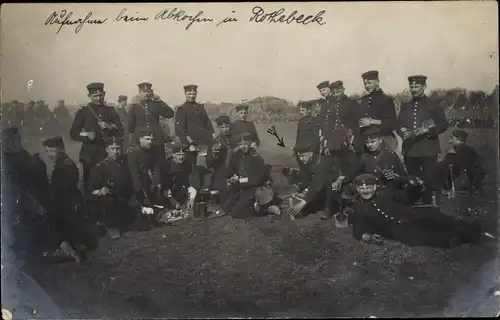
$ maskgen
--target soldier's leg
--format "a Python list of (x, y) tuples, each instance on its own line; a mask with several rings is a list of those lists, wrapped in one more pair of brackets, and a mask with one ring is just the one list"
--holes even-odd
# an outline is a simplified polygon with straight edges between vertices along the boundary
[(88, 189), (88, 184), (90, 176), (91, 168), (92, 168), (92, 164), (84, 162), (81, 162), (82, 166), (83, 176), (83, 191), (85, 195), (87, 195), (89, 190)]
[(436, 174), (438, 162), (437, 161), (437, 155), (435, 156), (423, 157), (421, 158), (422, 162), (423, 180), (426, 187), (423, 198), (425, 204), (439, 205), (440, 198), (441, 192), (441, 186), (438, 178)]
[(254, 208), (255, 194), (255, 188), (249, 188), (247, 189), (240, 189), (237, 199), (234, 205), (231, 209), (230, 213), (232, 218), (247, 218), (253, 216), (255, 212)]

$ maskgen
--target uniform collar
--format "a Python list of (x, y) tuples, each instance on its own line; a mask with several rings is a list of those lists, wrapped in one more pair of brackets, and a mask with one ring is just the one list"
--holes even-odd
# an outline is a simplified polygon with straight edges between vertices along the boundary
[(412, 101), (419, 101), (427, 99), (427, 96), (424, 94), (420, 96), (415, 98), (412, 97)]

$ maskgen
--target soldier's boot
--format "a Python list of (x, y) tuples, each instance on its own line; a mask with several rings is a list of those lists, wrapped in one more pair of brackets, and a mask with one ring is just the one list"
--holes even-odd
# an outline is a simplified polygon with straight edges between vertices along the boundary
[(440, 208), (441, 202), (441, 192), (439, 191), (432, 191), (431, 196), (431, 205), (437, 207), (435, 208)]
[(108, 236), (113, 240), (119, 239), (121, 236), (119, 229), (111, 228), (107, 230), (108, 232)]
[(281, 213), (281, 211), (279, 207), (275, 205), (272, 205), (267, 208), (268, 213), (276, 215), (280, 215)]
[(327, 207), (323, 210), (323, 212), (320, 218), (322, 219), (320, 220), (328, 220), (332, 218), (333, 214), (333, 212), (331, 208)]
[(58, 248), (54, 254), (54, 258), (57, 262), (74, 261), (78, 263), (79, 264), (81, 264), (82, 260), (82, 258), (78, 252), (67, 242), (66, 243), (65, 241), (61, 243), (60, 248)]

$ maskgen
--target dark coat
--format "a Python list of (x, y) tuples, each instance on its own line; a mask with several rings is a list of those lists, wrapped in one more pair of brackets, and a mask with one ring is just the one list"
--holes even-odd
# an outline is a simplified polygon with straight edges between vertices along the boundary
[[(395, 109), (395, 105), (393, 99), (386, 95), (381, 89), (377, 90), (364, 96), (360, 100), (361, 109), (360, 112), (360, 118), (366, 117), (381, 120), (380, 131), (389, 137), (393, 135), (392, 131), (396, 129), (397, 122), (397, 118)], [(363, 133), (363, 128), (361, 128), (361, 133)]]
[(300, 180), (307, 190), (304, 199), (308, 204), (318, 197), (320, 193), (325, 193), (326, 189), (324, 188), (331, 188), (331, 183), (337, 179), (340, 173), (329, 158), (322, 156), (314, 156), (309, 165), (305, 167), (306, 171), (299, 173)]
[[(119, 117), (114, 108), (107, 106), (100, 106), (92, 104), (88, 104), (88, 105), (79, 109), (76, 114), (70, 131), (70, 137), (74, 140), (82, 143), (79, 159), (82, 163), (95, 164), (105, 159), (107, 155), (105, 150), (104, 139), (108, 137), (121, 137), (125, 133)], [(111, 129), (106, 129), (102, 130), (98, 125), (98, 121), (90, 109), (92, 109), (99, 119), (101, 121), (107, 122), (107, 123), (115, 126)], [(91, 140), (87, 137), (79, 135), (83, 131), (90, 132), (94, 132), (96, 136), (94, 140)]]
[(444, 109), (426, 96), (415, 98), (410, 102), (402, 104), (398, 118), (397, 133), (403, 138), (403, 133), (400, 128), (405, 128), (410, 131), (414, 130), (422, 126), (422, 122), (432, 120), (435, 126), (430, 128), (427, 135), (414, 138), (410, 138), (403, 142), (403, 152), (406, 156), (415, 157), (435, 156), (441, 152), (440, 146), (439, 135), (447, 130), (448, 124)]
[(415, 208), (407, 206), (407, 198), (404, 191), (395, 191), (388, 189), (382, 189), (370, 200), (364, 200), (352, 206), (354, 211), (348, 218), (353, 225), (353, 236), (360, 241), (363, 234), (378, 234), (388, 239), (394, 240), (412, 246), (434, 246), (444, 248), (448, 248), (453, 239), (458, 243), (464, 243), (476, 241), (480, 236), (480, 228), (462, 220), (458, 220), (441, 212), (435, 208)]
[[(359, 173), (371, 173), (378, 177), (379, 180), (383, 185), (397, 188), (401, 187), (406, 183), (408, 176), (404, 166), (398, 156), (394, 152), (387, 149), (387, 147), (382, 146), (381, 150), (373, 153), (367, 152), (362, 154), (361, 159), (361, 165)], [(383, 174), (383, 169), (392, 169), (399, 178), (392, 181), (387, 181)]]
[(295, 146), (300, 146), (309, 145), (313, 146), (313, 149), (315, 153), (319, 152), (320, 141), (318, 126), (317, 122), (317, 118), (311, 116), (307, 116), (299, 120), (297, 127), (297, 131), (295, 143)]
[(163, 146), (163, 144), (169, 140), (162, 128), (160, 122), (160, 116), (169, 119), (174, 117), (174, 110), (164, 102), (159, 100), (157, 101), (147, 100), (132, 105), (128, 114), (128, 122), (127, 126), (128, 132), (134, 134), (138, 127), (149, 127), (154, 133), (153, 146)]
[(144, 150), (138, 146), (133, 146), (127, 155), (127, 162), (131, 176), (133, 188), (136, 195), (145, 192), (148, 197), (153, 197), (154, 193), (153, 187), (160, 185), (161, 179), (160, 180), (161, 172), (161, 166), (153, 150)]
[(93, 191), (106, 187), (112, 192), (111, 196), (116, 198), (129, 199), (133, 193), (133, 184), (128, 165), (126, 156), (123, 156), (116, 160), (105, 159), (92, 168), (89, 180), (89, 185), (87, 199), (92, 200), (98, 200), (98, 197), (92, 194)]
[(196, 102), (186, 102), (179, 107), (175, 115), (175, 134), (184, 144), (191, 144), (186, 137), (190, 137), (193, 140), (195, 144), (202, 145), (210, 145), (214, 131), (213, 126), (203, 105)]
[(251, 138), (254, 143), (255, 141), (258, 147), (260, 145), (260, 141), (255, 125), (255, 123), (251, 121), (247, 121), (235, 120), (235, 121), (231, 123), (231, 135), (235, 136), (242, 133), (249, 133)]
[(51, 190), (52, 208), (54, 212), (59, 215), (62, 214), (66, 214), (70, 211), (77, 205), (81, 205), (83, 202), (83, 196), (78, 188), (79, 174), (78, 168), (74, 161), (65, 153), (60, 153), (57, 158), (52, 172), (50, 184), (51, 184)]

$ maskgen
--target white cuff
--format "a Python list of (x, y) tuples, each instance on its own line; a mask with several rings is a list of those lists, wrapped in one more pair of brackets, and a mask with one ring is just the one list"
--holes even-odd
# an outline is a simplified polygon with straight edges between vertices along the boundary
[(197, 194), (197, 190), (195, 188), (191, 187), (189, 187), (188, 190), (189, 197), (191, 200), (195, 198)]
[(247, 183), (248, 181), (248, 177), (243, 177), (245, 178), (239, 178), (239, 182), (242, 183)]

